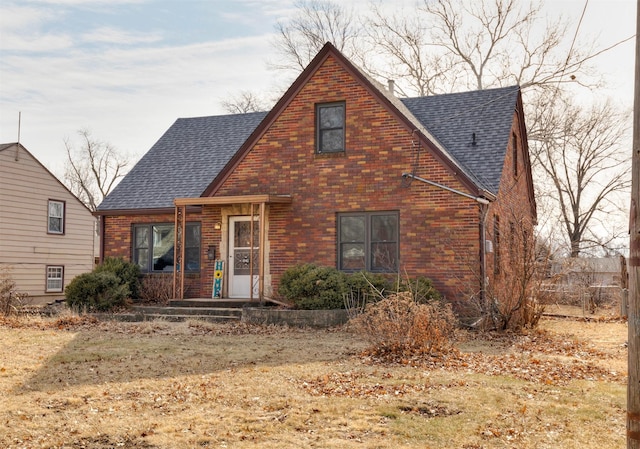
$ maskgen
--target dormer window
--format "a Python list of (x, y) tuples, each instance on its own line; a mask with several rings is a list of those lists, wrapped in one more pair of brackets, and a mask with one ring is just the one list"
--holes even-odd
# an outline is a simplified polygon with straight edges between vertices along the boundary
[(338, 102), (336, 103), (316, 104), (316, 127), (317, 133), (316, 152), (320, 154), (327, 153), (345, 152), (345, 102)]

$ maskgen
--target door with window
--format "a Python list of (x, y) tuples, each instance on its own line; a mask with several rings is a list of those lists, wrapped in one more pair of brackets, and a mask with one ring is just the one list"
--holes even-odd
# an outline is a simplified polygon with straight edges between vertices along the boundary
[(259, 222), (256, 216), (253, 220), (253, 226), (251, 217), (231, 217), (229, 225), (229, 297), (234, 298), (251, 298), (251, 290), (253, 287), (253, 297), (257, 298), (259, 293), (258, 289), (259, 279)]

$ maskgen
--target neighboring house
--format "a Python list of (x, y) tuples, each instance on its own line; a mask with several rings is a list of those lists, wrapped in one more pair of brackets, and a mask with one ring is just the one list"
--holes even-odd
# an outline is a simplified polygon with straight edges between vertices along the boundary
[(89, 210), (48, 170), (20, 143), (0, 144), (0, 267), (9, 270), (9, 274), (16, 284), (17, 292), (29, 294), (29, 301), (35, 304), (47, 302), (64, 297), (64, 288), (76, 275), (93, 270), (97, 252), (96, 219)]
[(557, 279), (556, 283), (561, 285), (581, 287), (602, 286), (621, 286), (622, 266), (622, 259), (620, 255), (615, 257), (594, 257), (564, 258), (552, 261), (552, 275)]
[[(175, 297), (217, 297), (267, 299), (276, 295), (280, 276), (287, 268), (306, 261), (347, 271), (367, 271), (432, 278), (437, 288), (451, 299), (464, 299), (485, 289), (479, 279), (493, 280), (509, 260), (507, 235), (516, 227), (532, 230), (536, 213), (520, 89), (516, 87), (425, 97), (401, 99), (358, 69), (332, 45), (327, 43), (270, 112), (178, 119), (101, 204), (97, 213), (102, 216), (102, 255), (122, 256), (137, 263), (145, 273), (174, 273)], [(220, 279), (223, 283), (219, 295), (213, 286)], [(224, 271), (216, 270), (216, 261), (224, 261)]]

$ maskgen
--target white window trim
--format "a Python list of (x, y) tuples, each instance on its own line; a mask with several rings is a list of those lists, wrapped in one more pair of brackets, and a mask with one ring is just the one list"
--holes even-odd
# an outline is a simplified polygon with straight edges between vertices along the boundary
[[(50, 234), (56, 234), (61, 235), (65, 233), (65, 223), (66, 205), (65, 201), (58, 200), (54, 200), (50, 199), (47, 204), (47, 232)], [(50, 218), (57, 218), (61, 220), (61, 230), (52, 230), (50, 224)], [(60, 204), (62, 212), (61, 216), (56, 216), (52, 215), (51, 210), (51, 204)]]
[[(46, 276), (45, 293), (59, 293), (63, 292), (64, 286), (64, 265), (46, 265)], [(59, 286), (51, 287), (49, 283), (55, 281), (59, 281)], [(56, 276), (51, 276), (53, 274)]]

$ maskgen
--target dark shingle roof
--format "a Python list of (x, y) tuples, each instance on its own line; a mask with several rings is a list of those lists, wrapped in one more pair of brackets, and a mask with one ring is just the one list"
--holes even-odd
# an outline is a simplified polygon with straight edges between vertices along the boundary
[[(421, 97), (400, 99), (410, 111), (440, 143), (454, 160), (483, 188), (494, 194), (498, 193), (503, 165), (519, 91), (518, 85), (503, 88)], [(474, 132), (476, 145), (472, 145)]]
[(266, 111), (253, 113), (178, 119), (157, 142), (140, 160), (98, 207), (99, 211), (113, 210), (146, 209), (173, 207), (174, 198), (198, 197), (225, 166), (266, 115)]
[[(98, 207), (98, 211), (163, 208), (172, 207), (174, 198), (199, 197), (230, 160), (267, 114), (266, 112), (178, 119)], [(456, 165), (481, 188), (497, 194), (519, 90), (517, 86), (503, 88), (412, 98), (392, 99), (398, 110), (434, 139)], [(376, 86), (387, 99), (388, 94), (382, 86)], [(475, 146), (472, 140), (475, 133)]]

